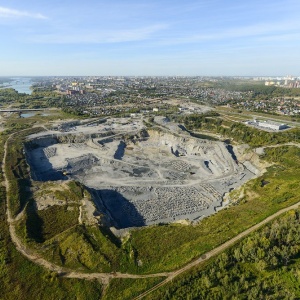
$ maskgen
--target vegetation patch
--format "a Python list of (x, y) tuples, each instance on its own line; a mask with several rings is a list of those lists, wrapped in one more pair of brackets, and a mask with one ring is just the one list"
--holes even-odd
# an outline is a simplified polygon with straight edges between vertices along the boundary
[(104, 298), (103, 296), (103, 300), (130, 300), (139, 295), (143, 292), (149, 289), (163, 280), (163, 278), (158, 277), (156, 278), (152, 278), (130, 279), (112, 279), (110, 282), (108, 289), (107, 289)]
[(46, 240), (50, 239), (60, 233), (78, 224), (78, 220), (79, 210), (78, 206), (74, 205), (70, 206), (59, 206), (55, 205), (45, 210), (37, 211), (38, 216), (42, 221), (43, 225), (42, 227), (43, 239)]
[[(73, 181), (61, 182), (33, 182), (32, 184), (35, 191), (33, 194), (34, 199), (37, 201), (40, 199), (44, 199), (50, 197), (54, 199), (58, 202), (58, 201), (62, 204), (79, 204), (83, 197), (87, 197), (90, 199), (91, 197), (88, 191), (84, 187), (83, 185), (78, 182), (71, 180)], [(41, 202), (44, 200), (40, 200)]]
[(12, 216), (15, 216), (23, 209), (30, 198), (30, 185), (31, 187), (29, 170), (23, 149), (23, 144), (26, 136), (41, 131), (41, 128), (32, 128), (34, 129), (25, 130), (18, 133), (14, 135), (14, 137), (8, 140), (7, 145), (8, 152), (6, 158), (6, 168), (5, 170), (7, 179), (10, 187), (8, 193), (9, 203)]
[(78, 225), (45, 242), (43, 246), (40, 250), (46, 258), (57, 263), (70, 268), (80, 269), (84, 271), (90, 271), (107, 272), (116, 271), (120, 268), (119, 264), (121, 252), (119, 248), (103, 235), (97, 226), (90, 226)]
[(238, 122), (233, 122), (225, 120), (216, 113), (212, 116), (213, 113), (200, 115), (196, 114), (189, 115), (179, 118), (179, 122), (180, 121), (184, 123), (188, 130), (208, 130), (220, 134), (225, 137), (234, 139), (237, 142), (246, 143), (253, 147), (259, 147), (265, 145), (272, 145), (281, 144), (293, 141), (298, 143), (300, 140), (300, 129), (296, 128), (281, 132), (268, 132), (254, 128), (248, 126), (242, 123)]
[(300, 266), (300, 221), (299, 223), (300, 210), (291, 211), (269, 224), (259, 231), (252, 234), (234, 247), (219, 255), (204, 266), (197, 268), (187, 274), (182, 275), (166, 286), (146, 297), (146, 299), (267, 299), (299, 299), (300, 295), (300, 290), (299, 286), (300, 274), (299, 270)]

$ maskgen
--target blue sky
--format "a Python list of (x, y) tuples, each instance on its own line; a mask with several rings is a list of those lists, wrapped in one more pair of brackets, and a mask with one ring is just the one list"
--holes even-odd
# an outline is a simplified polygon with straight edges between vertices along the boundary
[(58, 1), (30, 0), (0, 0), (0, 76), (67, 75), (229, 75), (257, 76), (286, 75), (300, 75), (300, 0), (254, 0), (250, 1), (222, 0), (174, 1), (164, 0), (122, 0), (99, 1), (93, 0), (78, 1), (62, 0)]

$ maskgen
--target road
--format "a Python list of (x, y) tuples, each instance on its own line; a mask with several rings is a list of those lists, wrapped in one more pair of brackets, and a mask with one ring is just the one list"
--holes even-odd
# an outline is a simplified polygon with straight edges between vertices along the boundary
[[(15, 223), (20, 219), (22, 212), (14, 218), (12, 217), (10, 207), (9, 198), (7, 192), (6, 206), (7, 219), (9, 226), (9, 230), (11, 238), (17, 249), (21, 254), (31, 261), (41, 266), (50, 271), (56, 272), (59, 276), (67, 278), (87, 279), (88, 280), (96, 279), (100, 280), (105, 288), (111, 279), (116, 278), (130, 278), (134, 279), (160, 277), (165, 277), (167, 278), (163, 281), (137, 297), (134, 299), (141, 299), (155, 290), (171, 281), (181, 274), (206, 261), (210, 258), (220, 253), (229, 247), (230, 247), (243, 238), (279, 216), (288, 211), (298, 208), (300, 204), (300, 202), (280, 210), (259, 223), (251, 227), (219, 246), (203, 254), (197, 259), (191, 262), (179, 269), (171, 272), (164, 272), (152, 274), (140, 275), (124, 273), (88, 273), (78, 272), (59, 266), (48, 261), (41, 257), (30, 249), (23, 242), (18, 236), (16, 232)], [(8, 152), (8, 141), (12, 139), (16, 133), (11, 134), (6, 141), (4, 148), (4, 154), (2, 168), (6, 190), (10, 191), (10, 185), (5, 172)]]
[(1, 108), (0, 113), (7, 112), (30, 112), (34, 111), (32, 112), (37, 111), (46, 111), (50, 109), (40, 108), (42, 109), (2, 109)]

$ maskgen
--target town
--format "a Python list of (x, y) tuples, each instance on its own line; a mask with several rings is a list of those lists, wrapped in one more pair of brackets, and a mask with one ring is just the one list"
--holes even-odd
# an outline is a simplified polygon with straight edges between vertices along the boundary
[[(241, 110), (291, 116), (298, 116), (300, 112), (300, 91), (298, 87), (299, 77), (293, 77), (284, 80), (280, 78), (276, 81), (269, 78), (241, 77), (114, 77), (105, 76), (101, 77), (44, 77), (35, 79), (32, 95), (49, 95), (60, 96), (60, 101), (48, 99), (50, 105), (62, 108), (66, 111), (79, 115), (94, 116), (100, 116), (137, 113), (161, 112), (165, 114), (177, 112), (187, 112), (183, 106), (188, 103), (188, 107), (192, 107), (191, 103), (200, 104), (213, 107), (218, 106), (226, 106)], [(192, 108), (188, 113), (195, 113)]]

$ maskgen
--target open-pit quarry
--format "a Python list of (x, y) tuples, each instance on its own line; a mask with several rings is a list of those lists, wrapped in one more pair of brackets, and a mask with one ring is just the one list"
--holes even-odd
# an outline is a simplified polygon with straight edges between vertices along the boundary
[[(97, 212), (104, 216), (105, 225), (119, 229), (186, 220), (194, 222), (215, 212), (224, 206), (223, 199), (224, 194), (241, 185), (258, 174), (257, 168), (248, 161), (242, 163), (237, 160), (233, 148), (220, 141), (212, 141), (194, 138), (179, 128), (176, 133), (162, 127), (146, 128), (141, 120), (109, 119), (106, 123), (87, 125), (73, 124), (54, 131), (47, 131), (28, 137), (25, 147), (27, 161), (30, 167), (32, 179), (36, 181), (59, 181), (71, 179), (81, 182), (91, 192)], [(43, 207), (43, 203), (39, 203), (38, 207)]]

